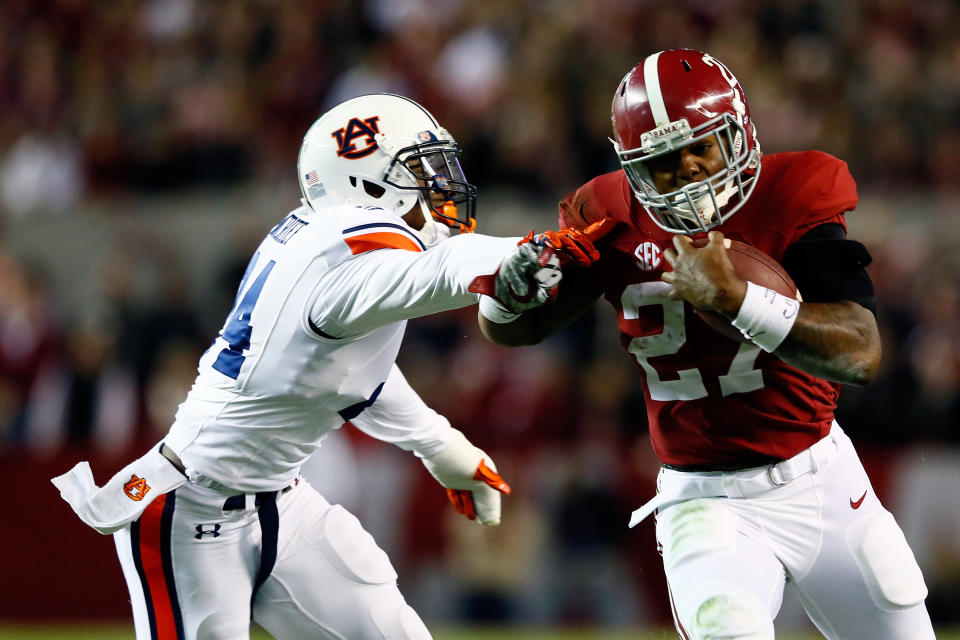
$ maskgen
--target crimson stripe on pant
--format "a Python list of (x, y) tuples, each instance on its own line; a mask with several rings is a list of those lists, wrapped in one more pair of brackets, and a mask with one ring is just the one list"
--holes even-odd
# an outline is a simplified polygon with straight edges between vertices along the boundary
[(131, 525), (131, 545), (134, 562), (140, 577), (150, 622), (151, 639), (156, 640), (184, 640), (182, 617), (176, 593), (170, 549), (170, 538), (175, 499), (175, 491), (155, 499), (146, 509), (138, 521)]
[(683, 640), (689, 640), (689, 637), (680, 619), (678, 611), (675, 604), (674, 599), (670, 585), (668, 582), (667, 587), (669, 600), (675, 624), (675, 625)]

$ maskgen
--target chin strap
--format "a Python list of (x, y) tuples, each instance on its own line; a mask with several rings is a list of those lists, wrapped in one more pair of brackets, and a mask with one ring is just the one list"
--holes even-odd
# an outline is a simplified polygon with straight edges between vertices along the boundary
[(476, 218), (470, 218), (469, 224), (461, 222), (458, 215), (458, 210), (454, 202), (448, 200), (440, 207), (441, 211), (439, 213), (434, 209), (430, 211), (432, 218), (436, 221), (450, 228), (455, 228), (461, 233), (473, 233), (477, 225)]

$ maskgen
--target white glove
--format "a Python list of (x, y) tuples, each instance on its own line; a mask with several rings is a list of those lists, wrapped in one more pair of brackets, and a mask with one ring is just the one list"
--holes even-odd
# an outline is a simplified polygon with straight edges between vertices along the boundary
[(510, 312), (519, 313), (540, 306), (555, 296), (562, 276), (559, 257), (551, 250), (531, 242), (526, 242), (518, 246), (502, 261), (495, 277), (494, 290), (495, 296)]
[(496, 472), (496, 466), (487, 454), (475, 446), (458, 430), (452, 428), (453, 434), (449, 443), (439, 452), (422, 460), (426, 468), (441, 485), (447, 488), (448, 497), (459, 512), (472, 520), (477, 519), (481, 524), (493, 526), (500, 524), (501, 514), (501, 493), (509, 495), (511, 488)]

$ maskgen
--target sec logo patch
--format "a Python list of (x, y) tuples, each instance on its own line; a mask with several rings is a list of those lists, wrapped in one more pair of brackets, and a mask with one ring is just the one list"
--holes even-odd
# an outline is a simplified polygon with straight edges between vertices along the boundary
[(634, 252), (635, 260), (638, 267), (643, 271), (653, 271), (659, 268), (662, 262), (662, 250), (656, 243), (648, 241), (638, 245)]

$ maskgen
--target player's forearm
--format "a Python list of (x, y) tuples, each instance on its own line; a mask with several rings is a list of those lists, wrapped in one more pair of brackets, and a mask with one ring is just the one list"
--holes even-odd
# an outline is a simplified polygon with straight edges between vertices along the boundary
[(878, 369), (881, 356), (880, 339), (875, 320), (871, 312), (853, 301), (832, 303), (802, 303), (796, 322), (787, 337), (774, 353), (785, 362), (816, 377), (842, 383), (862, 385), (871, 382)]
[(469, 285), (477, 276), (493, 274), (503, 258), (516, 244), (517, 238), (499, 238), (472, 234), (457, 236), (423, 253), (415, 253), (393, 249), (370, 252), (343, 263), (328, 273), (311, 312), (312, 321), (327, 333), (334, 336), (357, 335), (395, 322), (476, 304), (476, 294), (469, 291)]
[(537, 344), (547, 336), (537, 319), (539, 310), (533, 310), (519, 315), (516, 319), (508, 323), (500, 323), (494, 322), (485, 317), (482, 313), (478, 312), (478, 323), (483, 334), (494, 343), (509, 347), (526, 346)]
[(562, 330), (593, 307), (601, 292), (591, 278), (589, 272), (575, 267), (565, 269), (557, 298), (542, 306), (524, 312), (511, 321), (501, 323), (492, 321), (480, 313), (478, 319), (481, 330), (488, 339), (495, 343), (510, 347), (534, 345)]
[(395, 363), (379, 395), (373, 404), (351, 420), (354, 426), (373, 438), (392, 444), (402, 449), (415, 452), (423, 456), (429, 456), (445, 447), (452, 431), (449, 421), (424, 403), (417, 393), (410, 386)]

